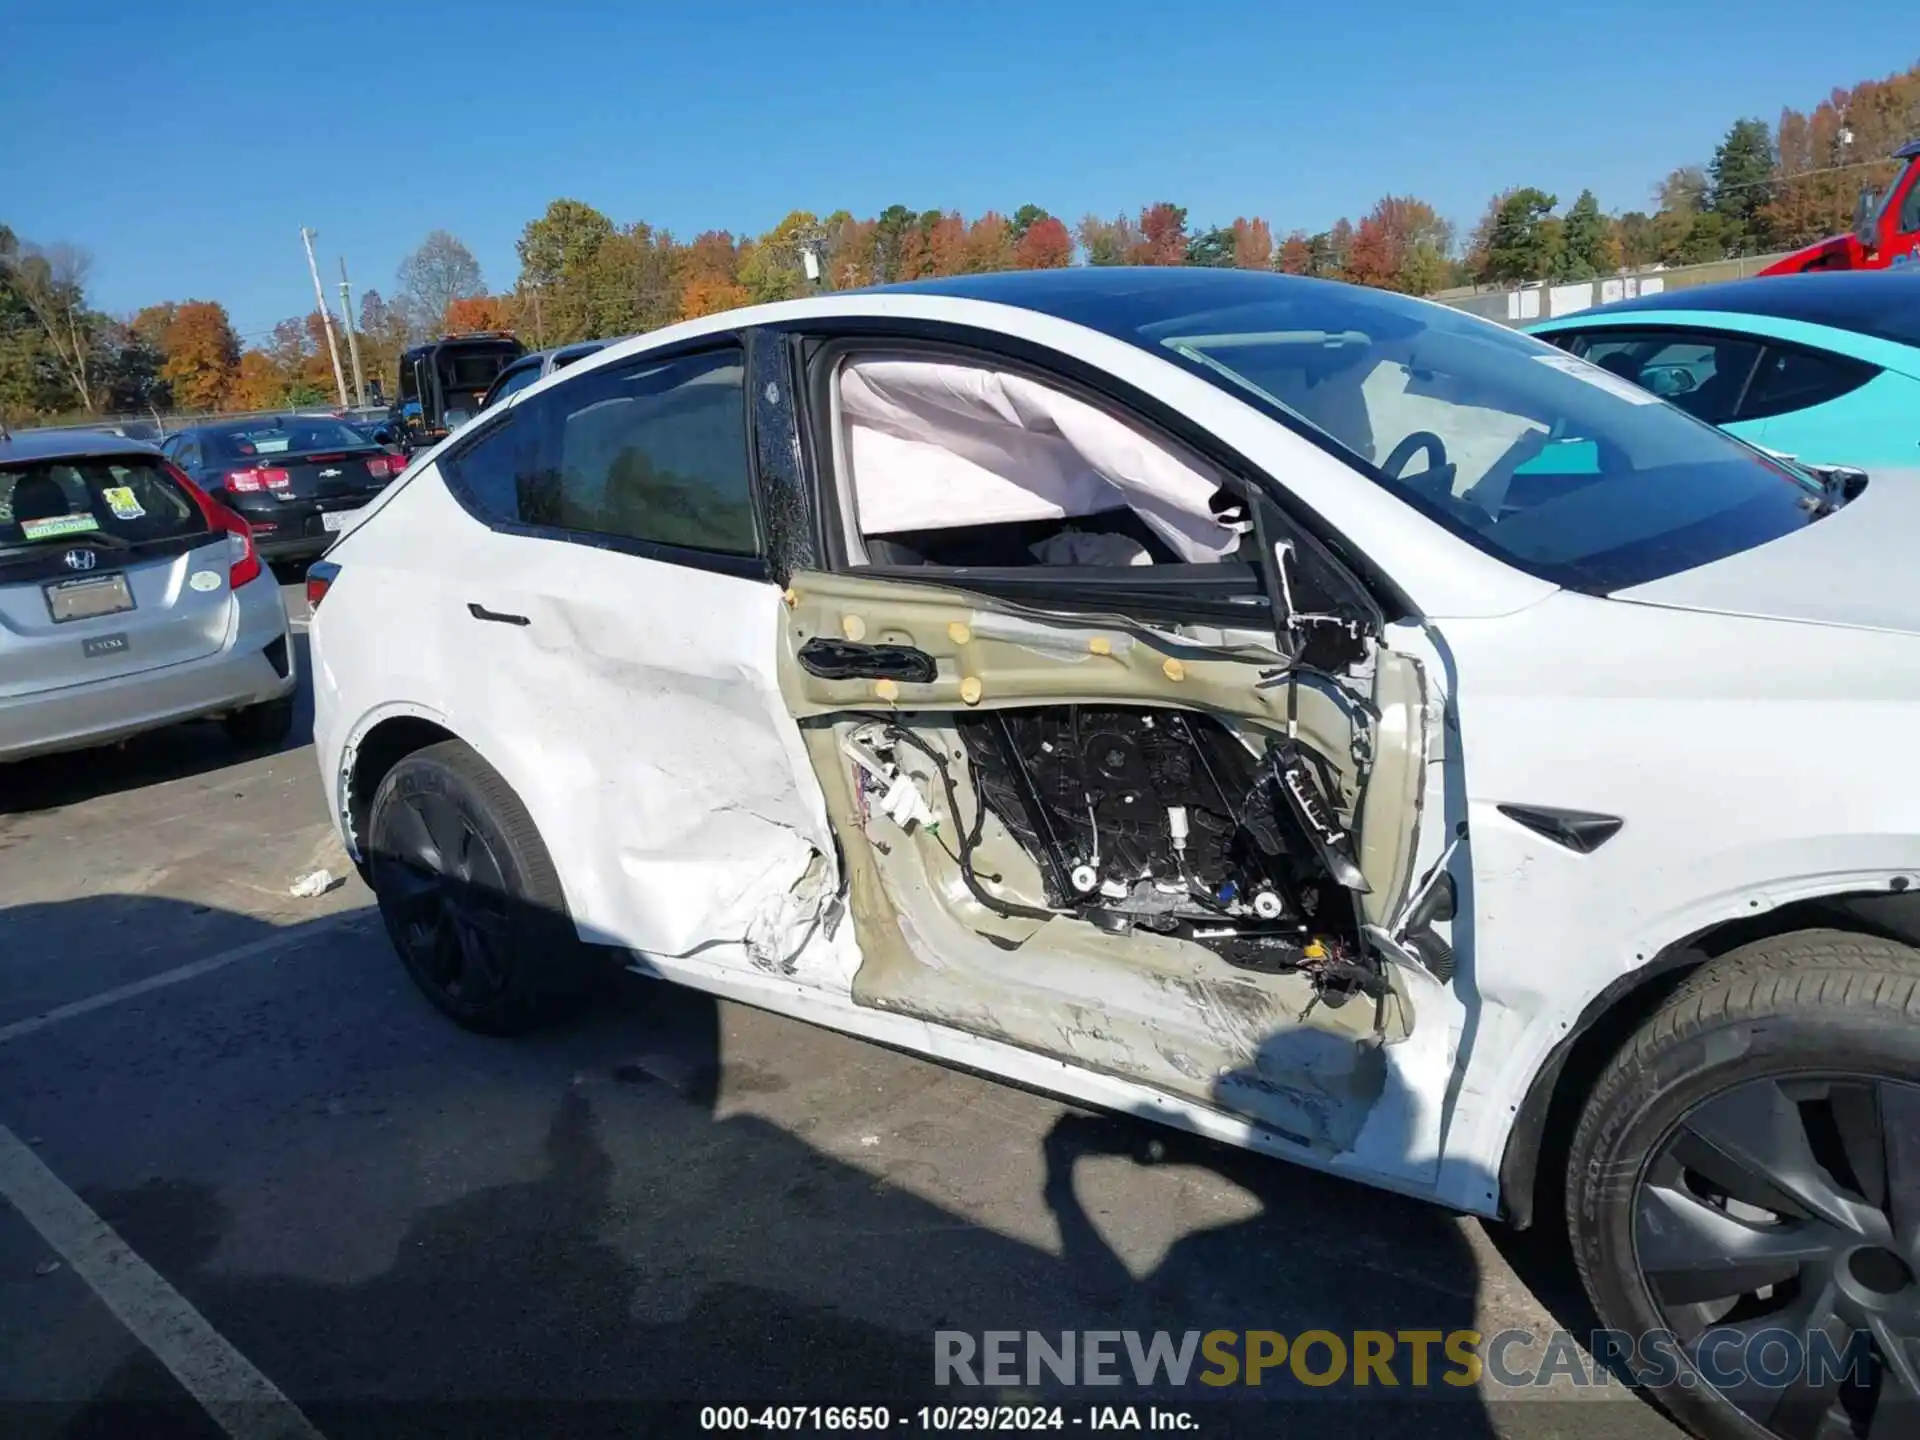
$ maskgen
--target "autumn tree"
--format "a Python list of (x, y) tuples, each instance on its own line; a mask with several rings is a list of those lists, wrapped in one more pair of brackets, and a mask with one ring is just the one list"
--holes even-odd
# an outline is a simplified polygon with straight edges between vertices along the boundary
[(240, 356), (240, 345), (225, 308), (215, 301), (189, 300), (176, 307), (159, 340), (165, 358), (160, 374), (168, 384), (174, 403), (192, 411), (212, 411), (223, 403), (233, 383)]
[(1920, 64), (1906, 71), (1834, 91), (1808, 113), (1784, 108), (1775, 129), (1775, 171), (1769, 201), (1758, 220), (1773, 244), (1796, 246), (1852, 228), (1856, 200), (1863, 187), (1884, 190), (1899, 170), (1901, 163), (1890, 158), (1893, 151), (1920, 131)]
[(744, 285), (723, 276), (708, 273), (694, 275), (685, 282), (681, 299), (680, 318), (690, 319), (741, 307), (753, 303), (753, 297)]
[(1021, 206), (1016, 210), (1009, 224), (1012, 239), (1016, 247), (1034, 225), (1051, 218), (1048, 212), (1038, 205), (1029, 203)]
[(1233, 222), (1233, 266), (1241, 269), (1264, 270), (1272, 267), (1274, 250), (1271, 229), (1265, 219), (1239, 217)]
[(1088, 264), (1095, 266), (1110, 266), (1128, 263), (1128, 255), (1138, 241), (1137, 232), (1131, 220), (1123, 214), (1109, 221), (1092, 214), (1086, 214), (1079, 223), (1077, 230), (1078, 242)]
[(1072, 261), (1073, 241), (1064, 223), (1054, 216), (1044, 214), (1028, 223), (1014, 247), (1014, 267), (1025, 270), (1067, 267)]
[(443, 329), (447, 334), (480, 331), (514, 331), (517, 327), (517, 317), (512, 297), (504, 295), (482, 295), (456, 299), (449, 304), (443, 318)]
[(1139, 238), (1128, 251), (1127, 264), (1162, 266), (1179, 265), (1186, 261), (1189, 238), (1186, 225), (1187, 213), (1186, 208), (1162, 201), (1143, 208), (1138, 221)]
[(286, 403), (289, 391), (288, 378), (267, 352), (260, 349), (248, 349), (241, 354), (225, 398), (226, 408), (237, 410), (264, 410), (276, 408)]
[(1016, 242), (1010, 221), (995, 212), (989, 210), (968, 226), (962, 250), (963, 273), (988, 273), (1012, 268)]
[(740, 256), (737, 279), (757, 304), (794, 298), (806, 292), (809, 284), (805, 268), (803, 250), (807, 244), (822, 242), (824, 232), (813, 211), (795, 210), (789, 212), (777, 225), (757, 238), (749, 249)]
[(435, 230), (401, 262), (396, 276), (400, 299), (426, 330), (438, 325), (453, 301), (486, 295), (486, 291), (479, 264), (464, 244), (444, 230)]
[(1303, 231), (1295, 230), (1289, 234), (1275, 257), (1274, 268), (1284, 273), (1303, 276), (1314, 274), (1314, 252), (1307, 236)]

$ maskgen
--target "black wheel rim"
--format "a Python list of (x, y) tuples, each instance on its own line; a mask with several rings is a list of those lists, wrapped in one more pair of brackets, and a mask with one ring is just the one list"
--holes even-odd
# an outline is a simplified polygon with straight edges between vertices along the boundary
[(413, 970), (458, 1006), (476, 1009), (505, 990), (509, 968), (507, 962), (508, 923), (505, 886), (500, 866), (487, 840), (449, 799), (439, 794), (424, 792), (401, 796), (386, 820), (380, 851), (374, 858), (375, 885), (403, 954)]
[(1637, 1265), (1667, 1329), (1702, 1379), (1765, 1431), (1784, 1440), (1892, 1440), (1920, 1434), (1920, 1084), (1857, 1076), (1792, 1076), (1745, 1081), (1698, 1105), (1663, 1139), (1642, 1174), (1635, 1194), (1634, 1237)]

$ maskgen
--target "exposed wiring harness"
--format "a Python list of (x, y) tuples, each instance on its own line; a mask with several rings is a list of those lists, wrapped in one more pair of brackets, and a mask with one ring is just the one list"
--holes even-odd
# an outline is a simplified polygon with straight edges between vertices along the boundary
[(947, 759), (932, 746), (910, 731), (896, 725), (889, 725), (881, 732), (892, 740), (910, 745), (928, 757), (939, 773), (946, 796), (948, 811), (954, 818), (954, 830), (958, 854), (949, 853), (955, 861), (964, 882), (976, 900), (988, 909), (1007, 918), (1049, 919), (1070, 915), (1074, 912), (1030, 906), (1004, 900), (987, 892), (975, 873), (971, 857), (982, 837), (985, 813), (984, 801), (977, 805), (970, 827), (961, 825), (956, 788)]

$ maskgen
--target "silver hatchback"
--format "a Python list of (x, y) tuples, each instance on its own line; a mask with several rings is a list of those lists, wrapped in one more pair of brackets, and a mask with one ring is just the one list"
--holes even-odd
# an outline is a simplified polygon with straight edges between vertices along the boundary
[(296, 678), (285, 609), (278, 587), (261, 561), (244, 520), (200, 491), (148, 444), (101, 432), (45, 432), (8, 435), (0, 429), (0, 761), (103, 743), (183, 720), (219, 717), (239, 744), (271, 744), (291, 729)]

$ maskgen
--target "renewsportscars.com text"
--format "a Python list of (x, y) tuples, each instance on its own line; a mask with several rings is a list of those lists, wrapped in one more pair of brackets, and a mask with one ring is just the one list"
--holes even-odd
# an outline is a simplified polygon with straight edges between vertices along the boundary
[(1752, 1383), (1773, 1387), (1800, 1381), (1816, 1386), (1867, 1377), (1871, 1342), (1863, 1331), (1840, 1343), (1823, 1331), (1726, 1329), (1709, 1330), (1685, 1350), (1671, 1331), (1594, 1331), (1582, 1342), (1570, 1332), (1422, 1330), (1332, 1332), (1321, 1328), (1290, 1334), (1270, 1330), (1154, 1331), (935, 1331), (934, 1380), (938, 1386), (1135, 1386), (1139, 1389), (1284, 1385), (1408, 1388), (1493, 1386), (1503, 1388), (1691, 1385), (1702, 1381), (1724, 1391)]

